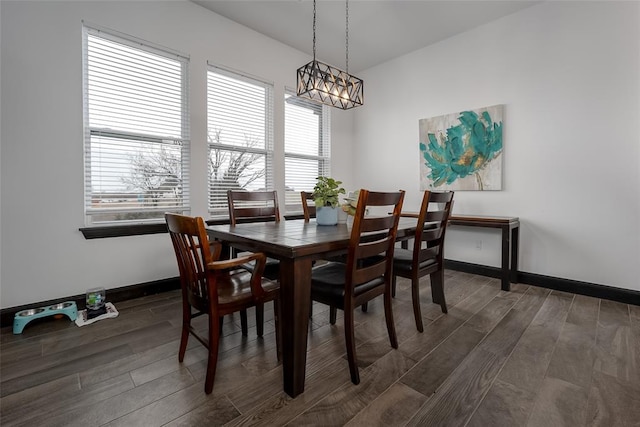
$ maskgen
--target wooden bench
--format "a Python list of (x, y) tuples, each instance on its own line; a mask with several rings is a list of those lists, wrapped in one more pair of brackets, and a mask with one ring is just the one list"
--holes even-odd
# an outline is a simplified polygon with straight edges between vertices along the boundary
[[(500, 229), (502, 237), (501, 266), (501, 271), (500, 275), (501, 283), (501, 288), (506, 291), (510, 291), (510, 283), (517, 283), (518, 261), (519, 235), (519, 229), (520, 223), (518, 217), (484, 216), (462, 215), (451, 215), (449, 221), (449, 225), (456, 226), (493, 228)], [(413, 217), (417, 217), (418, 213), (403, 213), (402, 216)], [(403, 247), (407, 247), (407, 242), (403, 242)]]

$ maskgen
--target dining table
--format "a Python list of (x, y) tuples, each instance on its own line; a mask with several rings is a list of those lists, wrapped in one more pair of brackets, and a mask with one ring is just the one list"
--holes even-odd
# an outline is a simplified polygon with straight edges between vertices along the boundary
[[(280, 321), (282, 345), (283, 388), (292, 398), (304, 392), (306, 364), (308, 330), (311, 302), (310, 295), (312, 267), (314, 261), (346, 254), (350, 239), (351, 223), (341, 223), (331, 226), (317, 225), (315, 219), (307, 221), (301, 219), (280, 221), (243, 223), (235, 225), (211, 225), (206, 228), (210, 239), (219, 241), (227, 246), (246, 251), (261, 252), (269, 257), (279, 260), (279, 271), (281, 315)], [(400, 218), (398, 227), (397, 241), (410, 240), (415, 234), (417, 220), (413, 218)]]

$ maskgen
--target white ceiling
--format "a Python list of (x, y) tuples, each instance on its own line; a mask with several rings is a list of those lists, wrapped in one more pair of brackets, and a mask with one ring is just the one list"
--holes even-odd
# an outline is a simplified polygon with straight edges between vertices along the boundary
[[(349, 5), (349, 71), (355, 73), (484, 24), (533, 5), (540, 1), (508, 0), (489, 1), (485, 0), (458, 1), (454, 0), (437, 1), (425, 0), (350, 0)], [(196, 3), (216, 13), (312, 56), (313, 1), (307, 0), (191, 0)], [(340, 0), (318, 0), (316, 24), (316, 58), (339, 68), (345, 69), (345, 2)]]

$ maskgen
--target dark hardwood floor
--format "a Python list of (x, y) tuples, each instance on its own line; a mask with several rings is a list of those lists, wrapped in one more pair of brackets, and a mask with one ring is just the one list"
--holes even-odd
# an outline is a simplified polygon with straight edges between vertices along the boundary
[(418, 334), (414, 323), (407, 280), (400, 280), (393, 308), (400, 349), (390, 348), (381, 299), (371, 302), (367, 314), (357, 310), (356, 338), (361, 381), (357, 387), (350, 382), (340, 316), (336, 326), (330, 326), (327, 306), (315, 305), (310, 330), (305, 393), (293, 400), (282, 391), (282, 371), (276, 359), (275, 338), (271, 305), (266, 311), (265, 338), (257, 339), (252, 311), (248, 338), (241, 336), (238, 316), (226, 318), (215, 385), (212, 395), (203, 394), (206, 350), (192, 337), (183, 365), (177, 359), (181, 314), (180, 293), (175, 291), (118, 303), (119, 317), (79, 328), (69, 320), (48, 318), (27, 326), (22, 334), (13, 336), (10, 327), (1, 331), (0, 409), (2, 425), (57, 426), (198, 426), (202, 425), (437, 426), (640, 426), (640, 307), (523, 285), (513, 285), (511, 293), (502, 291), (498, 280), (447, 270), (445, 284), (449, 313), (445, 315), (431, 302), (428, 277), (423, 280), (422, 301), (425, 332)]

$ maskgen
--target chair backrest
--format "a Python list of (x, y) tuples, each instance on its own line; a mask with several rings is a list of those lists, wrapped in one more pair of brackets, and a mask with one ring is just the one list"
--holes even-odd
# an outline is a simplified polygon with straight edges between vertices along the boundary
[(308, 222), (312, 218), (316, 218), (316, 208), (312, 192), (301, 191), (301, 198), (304, 216), (305, 221)]
[(442, 264), (444, 253), (444, 239), (448, 221), (452, 208), (454, 191), (438, 192), (425, 191), (422, 202), (414, 241), (413, 263), (415, 268), (422, 262), (429, 259), (436, 259), (439, 264)]
[[(397, 192), (373, 192), (366, 190), (360, 190), (359, 196), (350, 239), (347, 260), (346, 295), (349, 296), (357, 285), (367, 282), (376, 278), (384, 276), (385, 282), (390, 281), (391, 277), (393, 261), (393, 255), (400, 215), (405, 192), (401, 190)], [(389, 212), (389, 208), (393, 207), (392, 212), (378, 215), (365, 216), (368, 207), (386, 207), (385, 211)]]
[(280, 221), (277, 193), (276, 191), (240, 191), (228, 190), (228, 203), (230, 222), (232, 226), (241, 223), (253, 222)]
[(183, 299), (200, 311), (207, 312), (211, 309), (217, 307), (217, 298), (209, 302), (209, 292), (217, 296), (217, 289), (208, 289), (212, 286), (215, 287), (215, 280), (211, 280), (211, 274), (207, 272), (206, 265), (210, 262), (220, 259), (221, 247), (217, 242), (209, 243), (203, 219), (199, 217), (192, 217), (176, 214), (166, 213), (165, 218), (176, 256), (180, 274)]

